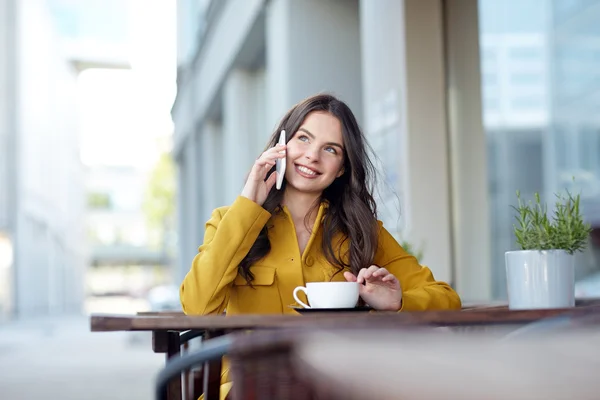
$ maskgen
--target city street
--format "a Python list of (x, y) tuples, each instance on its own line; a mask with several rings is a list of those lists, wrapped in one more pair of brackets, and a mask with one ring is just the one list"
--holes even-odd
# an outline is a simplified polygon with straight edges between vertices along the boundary
[(0, 324), (0, 399), (22, 400), (35, 399), (90, 400), (103, 399), (122, 400), (152, 399), (154, 378), (164, 363), (164, 355), (153, 353), (151, 349), (151, 336), (147, 333), (118, 332), (114, 333), (90, 333), (89, 328), (89, 318), (82, 316), (72, 316), (19, 321)]

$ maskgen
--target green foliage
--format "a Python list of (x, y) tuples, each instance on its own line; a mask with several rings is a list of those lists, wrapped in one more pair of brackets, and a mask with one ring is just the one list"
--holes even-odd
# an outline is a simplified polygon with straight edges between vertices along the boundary
[(173, 225), (175, 216), (175, 166), (171, 157), (168, 153), (164, 153), (160, 158), (150, 177), (146, 191), (143, 206), (143, 210), (146, 216), (147, 221), (150, 227), (158, 229), (162, 231), (167, 230)]
[(87, 195), (87, 204), (88, 208), (93, 209), (110, 209), (111, 203), (109, 195), (105, 193), (89, 192)]
[(419, 263), (422, 260), (423, 256), (423, 250), (422, 248), (418, 248), (418, 249), (411, 243), (406, 240), (401, 240), (400, 243), (401, 247), (409, 254), (415, 257)]
[(591, 228), (589, 224), (584, 223), (580, 210), (580, 195), (574, 196), (567, 190), (567, 195), (556, 195), (557, 199), (554, 212), (551, 218), (548, 217), (546, 204), (542, 204), (539, 193), (535, 193), (535, 202), (524, 203), (521, 199), (520, 192), (517, 191), (518, 206), (513, 208), (517, 213), (516, 218), (517, 224), (513, 225), (518, 245), (524, 250), (546, 250), (557, 249), (564, 250), (571, 254), (586, 249), (588, 238)]
[(398, 243), (403, 248), (406, 253), (415, 257), (420, 263), (424, 255), (424, 251), (423, 246), (417, 247), (411, 242), (405, 238), (403, 238), (401, 232), (390, 232), (394, 238)]

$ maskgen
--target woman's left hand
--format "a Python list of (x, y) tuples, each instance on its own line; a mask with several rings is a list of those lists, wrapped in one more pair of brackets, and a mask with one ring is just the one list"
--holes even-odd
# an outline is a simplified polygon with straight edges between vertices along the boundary
[(359, 293), (363, 300), (372, 307), (377, 310), (384, 311), (397, 311), (401, 308), (402, 300), (402, 291), (399, 280), (386, 269), (372, 264), (369, 268), (364, 268), (359, 271), (358, 276), (356, 276), (350, 272), (344, 272), (344, 276), (348, 282), (359, 282)]

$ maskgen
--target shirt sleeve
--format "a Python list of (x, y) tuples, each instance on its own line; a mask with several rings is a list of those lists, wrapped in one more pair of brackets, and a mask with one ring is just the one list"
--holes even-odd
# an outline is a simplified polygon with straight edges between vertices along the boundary
[(406, 252), (388, 231), (380, 224), (378, 249), (376, 253), (374, 263), (380, 267), (384, 267), (399, 280), (402, 290), (402, 303), (400, 311), (411, 311), (461, 309), (461, 301), (457, 293), (447, 283), (435, 280), (430, 269), (420, 265), (416, 258)]
[(258, 237), (261, 231), (271, 216), (263, 207), (240, 195), (228, 209), (216, 209), (207, 223), (203, 243), (199, 248), (199, 252), (195, 257), (189, 270), (180, 287), (180, 299), (184, 313), (201, 315), (222, 313), (226, 307), (231, 286), (238, 273), (238, 267)]

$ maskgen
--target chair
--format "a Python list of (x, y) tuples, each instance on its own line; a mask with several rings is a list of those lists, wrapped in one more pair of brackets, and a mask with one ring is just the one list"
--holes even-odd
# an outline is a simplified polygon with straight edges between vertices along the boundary
[(236, 399), (313, 400), (317, 398), (308, 383), (299, 378), (294, 369), (292, 360), (293, 348), (299, 330), (292, 331), (280, 329), (245, 333), (239, 332), (203, 341), (202, 347), (198, 350), (169, 359), (164, 369), (160, 371), (155, 381), (155, 389), (156, 399), (165, 400), (166, 389), (169, 382), (178, 376), (184, 371), (198, 365), (217, 360), (224, 356), (228, 357), (230, 361), (230, 377), (235, 383), (229, 396)]
[[(207, 337), (207, 332), (204, 330), (189, 330), (187, 331), (166, 331), (154, 332), (153, 341), (153, 347), (155, 352), (160, 353), (166, 353), (167, 364), (173, 358), (178, 358), (182, 353), (186, 353), (189, 348), (190, 340), (201, 337), (204, 341)], [(185, 400), (196, 400), (203, 392), (204, 370), (204, 366), (200, 363), (194, 365), (194, 369), (188, 368), (180, 371), (183, 382), (179, 381), (173, 383), (180, 387), (175, 388), (172, 395), (178, 400), (180, 390)], [(143, 311), (136, 314), (140, 316), (156, 316), (165, 317), (186, 315), (181, 311)], [(217, 376), (208, 377), (208, 379), (218, 379), (218, 373)], [(217, 332), (218, 336), (223, 332)]]
[[(173, 379), (181, 375), (181, 373), (198, 365), (202, 365), (206, 362), (216, 360), (221, 358), (228, 353), (232, 342), (230, 335), (204, 341), (200, 350), (188, 353), (178, 357), (174, 357), (168, 360), (165, 367), (160, 372), (156, 379), (155, 388), (156, 399), (166, 400), (166, 391), (168, 383)], [(189, 340), (202, 334), (201, 332), (188, 331), (181, 335), (185, 339)], [(184, 336), (185, 333), (189, 333), (188, 335)]]
[[(202, 363), (199, 366), (182, 371), (183, 376), (182, 391), (184, 394), (183, 398), (186, 400), (197, 400), (202, 393), (204, 376), (204, 371)], [(183, 347), (183, 354), (188, 350), (190, 341), (197, 338), (201, 338), (205, 335), (205, 331), (201, 330), (187, 330), (189, 331), (180, 332), (179, 341), (180, 348)], [(185, 371), (189, 371), (186, 374)]]

